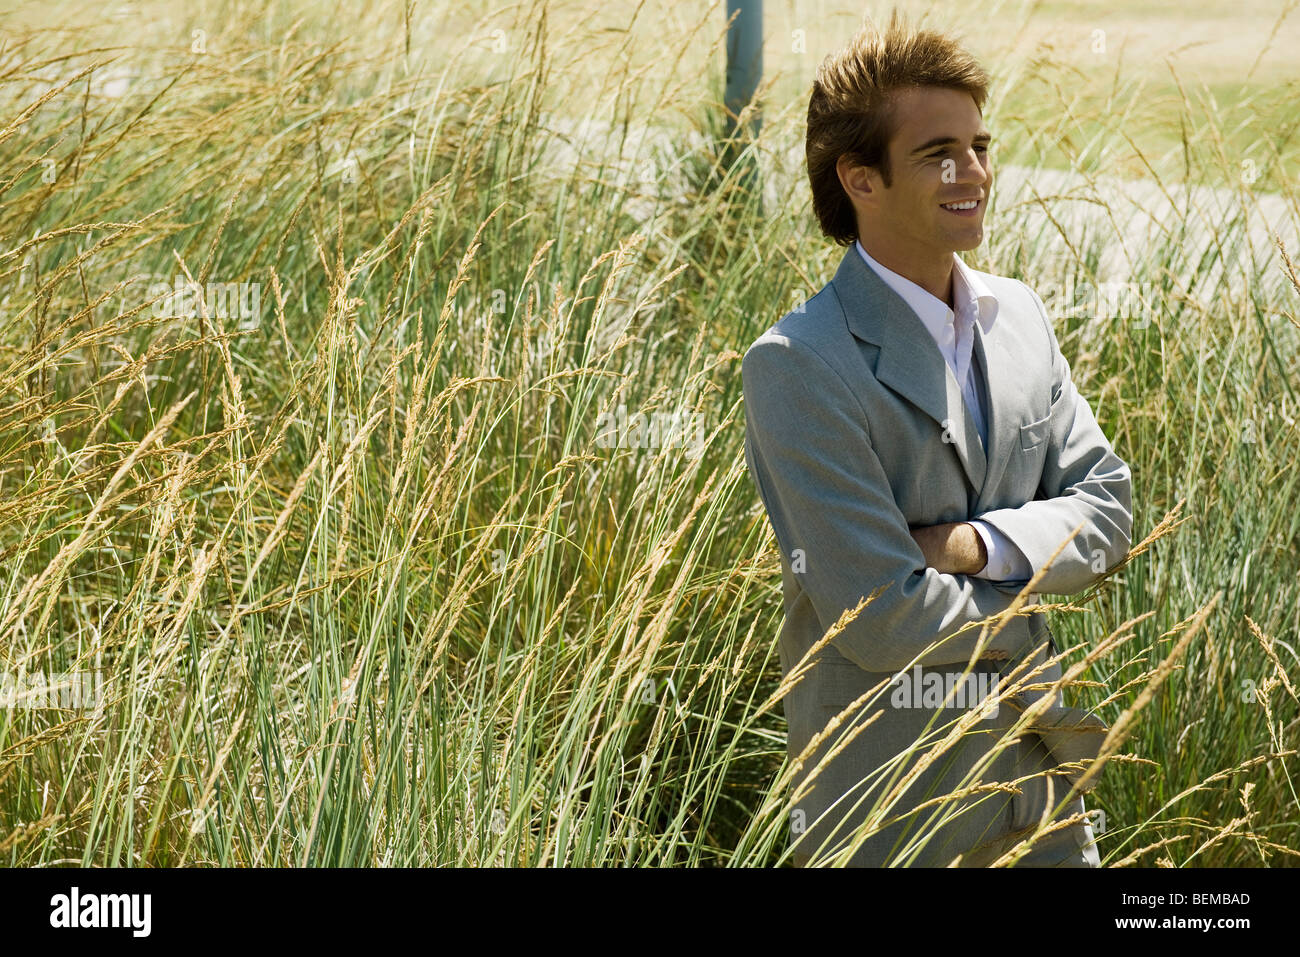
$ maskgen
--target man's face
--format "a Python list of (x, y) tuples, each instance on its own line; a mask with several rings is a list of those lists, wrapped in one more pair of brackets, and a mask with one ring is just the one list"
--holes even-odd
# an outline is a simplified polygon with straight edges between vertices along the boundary
[[(989, 133), (973, 98), (963, 91), (934, 87), (916, 87), (895, 92), (894, 134), (889, 145), (891, 185), (887, 188), (875, 170), (868, 171), (872, 194), (866, 204), (864, 225), (871, 234), (890, 237), (890, 245), (907, 257), (940, 258), (958, 250), (974, 249), (983, 241), (983, 220), (993, 176), (988, 154)], [(953, 209), (952, 204), (977, 199), (974, 209)]]

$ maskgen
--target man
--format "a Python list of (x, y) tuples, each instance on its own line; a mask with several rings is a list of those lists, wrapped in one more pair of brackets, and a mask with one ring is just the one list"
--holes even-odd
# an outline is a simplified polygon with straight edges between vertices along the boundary
[[(1005, 610), (1040, 569), (1037, 592), (1066, 595), (1082, 591), (1127, 557), (1131, 532), (1130, 476), (1074, 385), (1042, 300), (1020, 281), (974, 271), (954, 254), (980, 245), (992, 176), (982, 112), (988, 79), (975, 60), (945, 36), (911, 30), (894, 18), (883, 34), (867, 28), (818, 70), (809, 105), (806, 155), (815, 211), (824, 235), (848, 247), (831, 283), (760, 336), (743, 357), (747, 462), (780, 548), (785, 614), (779, 657), (787, 674), (820, 642), (809, 669), (784, 698), (792, 760), (831, 722), (832, 729), (794, 777), (800, 787), (821, 762), (791, 813), (796, 865), (803, 866), (841, 851), (851, 865), (987, 866), (1045, 823), (1084, 813), (1072, 776), (1052, 770), (1074, 759), (1053, 729), (1006, 736), (1020, 711), (984, 700), (1014, 665), (1039, 666), (1056, 650), (1042, 612), (1014, 615), (980, 648), (980, 627), (962, 628)], [(1037, 839), (1019, 866), (1100, 866), (1090, 827), (1083, 820)], [(955, 744), (925, 756), (963, 714), (983, 708)], [(829, 643), (821, 639), (840, 617), (880, 590)], [(1037, 681), (1059, 680), (1061, 665), (1043, 668)], [(1094, 718), (1068, 731), (1106, 730)], [(1078, 715), (1057, 697), (1049, 711)], [(964, 789), (971, 792), (945, 804), (932, 800)], [(1020, 707), (1043, 696), (1042, 690), (1017, 697)]]

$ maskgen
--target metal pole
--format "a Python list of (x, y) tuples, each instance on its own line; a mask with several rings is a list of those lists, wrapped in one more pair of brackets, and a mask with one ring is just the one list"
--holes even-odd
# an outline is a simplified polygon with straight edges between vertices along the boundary
[[(726, 43), (727, 56), (724, 103), (726, 109), (725, 138), (730, 141), (737, 133), (736, 118), (752, 100), (762, 77), (762, 0), (727, 0), (726, 9), (729, 25)], [(730, 167), (743, 149), (743, 144), (728, 142), (726, 150), (726, 166)], [(761, 118), (756, 111), (749, 121), (749, 128), (755, 136), (761, 128)], [(754, 169), (743, 170), (743, 180), (752, 186), (755, 182)], [(738, 15), (732, 21), (731, 16), (738, 11)]]
[[(762, 0), (727, 0), (726, 11), (729, 21), (733, 13), (739, 10), (739, 15), (731, 22), (728, 30), (725, 105), (730, 115), (728, 119), (728, 134), (734, 131), (734, 118), (752, 99), (762, 77)], [(755, 115), (753, 128), (757, 133), (761, 126), (761, 119)]]

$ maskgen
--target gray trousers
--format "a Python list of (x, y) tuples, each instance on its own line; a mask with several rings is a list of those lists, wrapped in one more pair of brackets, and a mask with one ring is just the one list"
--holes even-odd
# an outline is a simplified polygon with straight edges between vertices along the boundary
[[(1070, 786), (1063, 775), (1053, 774), (1021, 782), (1021, 793), (1010, 799), (1007, 829), (988, 843), (979, 845), (963, 858), (962, 866), (986, 867), (1034, 832), (1045, 812), (1061, 803)], [(1014, 867), (1101, 867), (1091, 825), (1081, 821), (1038, 838), (1027, 852), (1014, 863)], [(1034, 736), (1030, 747), (1023, 741), (1019, 743), (1022, 773), (1032, 773), (1028, 768), (1041, 769), (1046, 767), (1047, 751)], [(1085, 810), (1082, 798), (1076, 795), (1062, 810), (1052, 817), (1052, 821), (1064, 820)]]
[[(1018, 785), (1020, 792), (1003, 797), (991, 819), (996, 823), (987, 829), (986, 838), (970, 848), (955, 847), (950, 841), (925, 851), (911, 866), (943, 866), (961, 854), (960, 867), (988, 867), (1035, 831), (1049, 808), (1055, 808), (1069, 791), (1069, 784), (1061, 773), (1030, 777)], [(1016, 867), (1101, 867), (1092, 827), (1087, 822), (1078, 822), (1038, 838), (1029, 850), (1012, 865)], [(1027, 735), (1008, 750), (1015, 750), (1015, 778), (1052, 767), (1047, 750), (1035, 735)], [(1050, 819), (1055, 822), (1084, 812), (1083, 799), (1077, 795)], [(797, 848), (793, 857), (796, 868), (810, 866), (810, 855)], [(858, 860), (850, 860), (848, 867), (872, 866)]]

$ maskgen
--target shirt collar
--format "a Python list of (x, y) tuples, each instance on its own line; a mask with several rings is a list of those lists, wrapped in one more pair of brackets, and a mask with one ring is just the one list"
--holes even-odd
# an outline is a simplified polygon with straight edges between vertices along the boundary
[[(953, 320), (953, 311), (945, 303), (916, 283), (885, 267), (873, 259), (858, 240), (855, 247), (869, 267), (909, 305), (936, 338), (941, 330)], [(973, 308), (983, 331), (988, 334), (994, 322), (998, 309), (998, 300), (981, 278), (954, 253), (954, 301), (959, 310)]]

